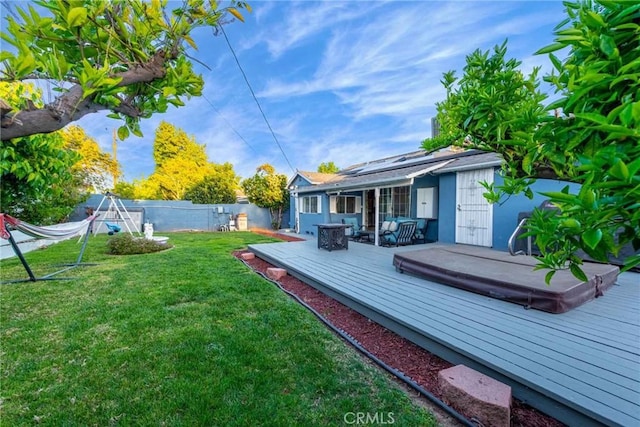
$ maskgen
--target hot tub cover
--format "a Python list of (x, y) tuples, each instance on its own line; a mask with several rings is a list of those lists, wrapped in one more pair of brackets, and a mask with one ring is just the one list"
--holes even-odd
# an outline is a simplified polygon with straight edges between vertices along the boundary
[(545, 276), (548, 270), (532, 270), (537, 263), (534, 258), (525, 256), (512, 256), (507, 253), (480, 247), (460, 245), (434, 247), (426, 249), (394, 254), (393, 263), (397, 270), (448, 285), (533, 308), (553, 313), (562, 313), (570, 310), (604, 294), (606, 290), (614, 284), (619, 273), (619, 268), (611, 265), (585, 262), (581, 267), (589, 279), (586, 283), (576, 278), (567, 270), (558, 271), (552, 278), (550, 285), (545, 284)]

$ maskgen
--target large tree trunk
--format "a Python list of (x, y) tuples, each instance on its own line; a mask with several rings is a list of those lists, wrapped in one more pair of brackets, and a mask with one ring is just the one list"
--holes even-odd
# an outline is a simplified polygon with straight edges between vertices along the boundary
[(272, 227), (274, 230), (278, 230), (281, 228), (282, 218), (282, 208), (270, 208), (271, 221)]

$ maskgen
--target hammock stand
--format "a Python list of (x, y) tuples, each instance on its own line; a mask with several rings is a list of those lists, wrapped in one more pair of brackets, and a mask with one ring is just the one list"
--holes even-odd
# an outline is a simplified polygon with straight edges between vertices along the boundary
[[(93, 215), (82, 221), (64, 224), (64, 226), (51, 226), (41, 227), (32, 225), (6, 214), (0, 212), (0, 237), (9, 241), (13, 249), (23, 266), (29, 277), (28, 279), (5, 281), (1, 282), (2, 284), (23, 282), (33, 282), (45, 280), (69, 280), (72, 278), (52, 277), (79, 266), (94, 265), (81, 262), (87, 243), (90, 234), (97, 215)], [(70, 238), (77, 235), (84, 236), (82, 246), (79, 255), (74, 263), (66, 264), (62, 264), (65, 268), (50, 274), (40, 277), (36, 277), (23, 255), (11, 232), (12, 229), (22, 232), (37, 239), (57, 239)]]

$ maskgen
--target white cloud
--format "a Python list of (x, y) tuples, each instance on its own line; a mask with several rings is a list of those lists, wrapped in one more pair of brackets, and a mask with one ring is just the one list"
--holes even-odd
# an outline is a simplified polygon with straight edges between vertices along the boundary
[[(388, 1), (322, 1), (253, 2), (254, 13), (245, 14), (246, 22), (227, 25), (225, 31), (256, 96), (282, 148), (295, 168), (314, 171), (321, 162), (332, 161), (343, 167), (356, 163), (418, 149), (422, 140), (430, 135), (430, 119), (435, 113), (435, 103), (443, 99), (445, 92), (440, 81), (444, 72), (455, 69), (460, 76), (467, 55), (477, 48), (487, 50), (509, 38), (509, 56), (523, 60), (522, 69), (526, 74), (537, 64), (549, 63), (545, 56), (533, 56), (533, 52), (552, 41), (551, 28), (562, 19), (560, 2), (513, 1), (501, 2), (479, 1)], [(150, 174), (153, 170), (152, 146), (155, 129), (163, 119), (194, 135), (199, 143), (207, 143), (207, 152), (212, 162), (232, 162), (237, 173), (244, 177), (252, 176), (261, 163), (271, 163), (280, 173), (292, 173), (263, 118), (224, 38), (212, 36), (210, 30), (201, 30), (195, 39), (201, 50), (191, 53), (211, 69), (196, 65), (205, 79), (205, 98), (190, 99), (185, 106), (143, 121), (144, 139), (132, 137), (118, 145), (118, 156), (130, 179)], [(94, 119), (83, 119), (84, 126), (96, 135), (104, 149), (111, 146), (111, 129), (120, 124), (96, 114)]]

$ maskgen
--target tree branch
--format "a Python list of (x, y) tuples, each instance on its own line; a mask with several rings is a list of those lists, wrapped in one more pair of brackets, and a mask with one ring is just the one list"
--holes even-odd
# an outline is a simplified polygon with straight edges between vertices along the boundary
[[(88, 114), (110, 109), (132, 117), (139, 117), (140, 111), (131, 105), (125, 105), (115, 108), (94, 102), (95, 96), (82, 97), (83, 91), (81, 85), (74, 85), (68, 91), (61, 95), (52, 103), (48, 104), (43, 108), (30, 111), (20, 111), (10, 116), (6, 116), (2, 123), (1, 140), (6, 141), (14, 138), (28, 136), (33, 134), (50, 133), (61, 129), (70, 123), (78, 120)], [(163, 78), (166, 73), (166, 62), (175, 58), (173, 52), (168, 58), (163, 50), (159, 50), (146, 64), (137, 64), (129, 70), (116, 74), (112, 77), (118, 77), (122, 79), (117, 86), (124, 87), (139, 83), (146, 83)]]

